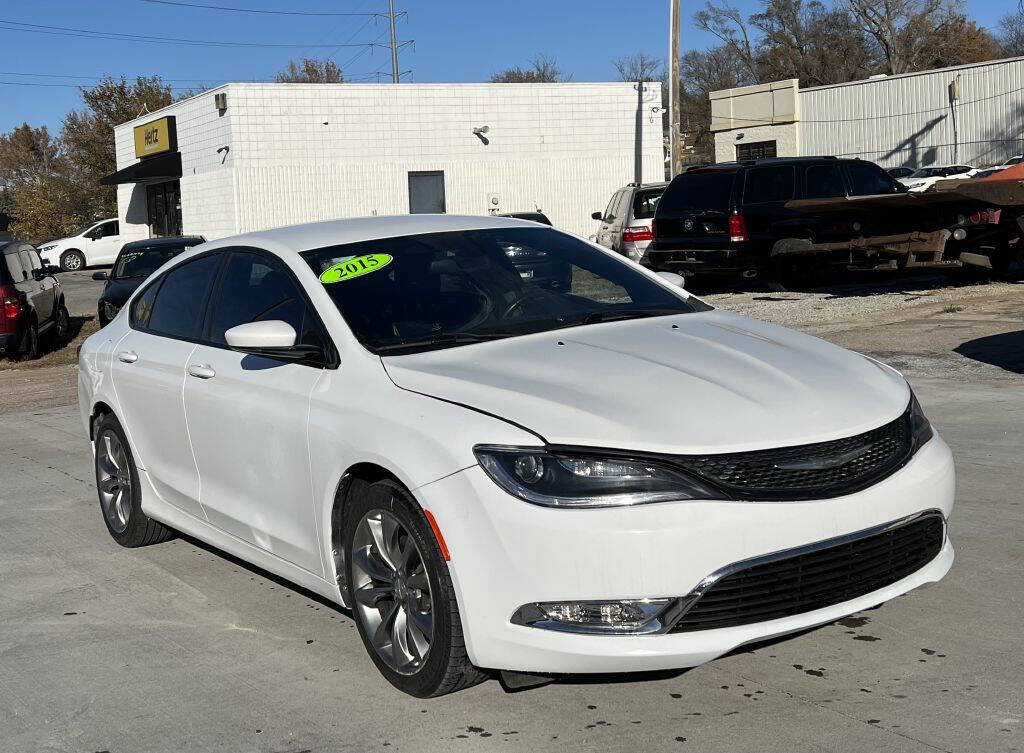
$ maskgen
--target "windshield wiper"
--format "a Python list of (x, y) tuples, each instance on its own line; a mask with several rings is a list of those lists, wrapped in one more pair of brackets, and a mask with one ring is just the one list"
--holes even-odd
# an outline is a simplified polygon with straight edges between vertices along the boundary
[(454, 345), (475, 343), (505, 338), (512, 335), (508, 333), (445, 332), (434, 335), (430, 337), (417, 340), (411, 340), (374, 347), (377, 353), (384, 353), (409, 349), (429, 348), (433, 346)]
[(584, 325), (621, 320), (678, 314), (686, 313), (676, 309), (658, 308), (638, 309), (622, 309), (590, 312), (579, 319), (566, 325), (571, 326)]

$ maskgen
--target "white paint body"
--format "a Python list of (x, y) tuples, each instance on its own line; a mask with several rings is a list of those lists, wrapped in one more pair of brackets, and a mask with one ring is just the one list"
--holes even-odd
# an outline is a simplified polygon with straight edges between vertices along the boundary
[[(341, 356), (338, 369), (320, 369), (293, 363), (255, 370), (242, 368), (243, 353), (159, 337), (130, 329), (124, 313), (83, 344), (78, 397), (85, 427), (100, 401), (115, 411), (129, 439), (142, 484), (146, 514), (342, 604), (331, 544), (332, 507), (342, 474), (356, 463), (374, 463), (393, 473), (435, 518), (446, 542), (470, 659), (478, 666), (536, 672), (632, 671), (694, 666), (743, 644), (831, 621), (941, 578), (953, 562), (949, 541), (934, 560), (903, 580), (859, 598), (805, 614), (737, 627), (667, 635), (620, 636), (559, 633), (512, 624), (509, 617), (522, 604), (545, 600), (661, 597), (685, 595), (709, 573), (734, 562), (855, 532), (933, 508), (948, 516), (953, 506), (954, 474), (950, 450), (937, 435), (898, 471), (871, 487), (845, 497), (797, 502), (684, 501), (601, 509), (572, 510), (538, 507), (509, 495), (477, 466), (474, 444), (542, 446), (545, 442), (681, 453), (767, 448), (842, 438), (885, 424), (901, 414), (911, 395), (904, 379), (888, 367), (810, 336), (721, 311), (598, 324), (410, 355), (380, 358), (360, 346), (316, 277), (296, 252), (377, 237), (525, 224), (513, 219), (423, 216), (354, 220), (288, 228), (202, 245), (169, 262), (165, 269), (207, 249), (239, 243), (276, 253), (304, 284)], [(653, 273), (640, 271), (663, 286), (687, 295)], [(213, 371), (215, 376), (193, 376), (193, 365)]]
[(111, 218), (97, 222), (75, 235), (43, 243), (39, 247), (40, 255), (47, 264), (59, 265), (63, 253), (70, 250), (76, 250), (82, 253), (85, 259), (85, 266), (106, 265), (112, 265), (124, 242), (120, 234), (108, 235), (93, 239), (88, 235), (100, 226), (112, 222), (117, 222), (117, 218)]

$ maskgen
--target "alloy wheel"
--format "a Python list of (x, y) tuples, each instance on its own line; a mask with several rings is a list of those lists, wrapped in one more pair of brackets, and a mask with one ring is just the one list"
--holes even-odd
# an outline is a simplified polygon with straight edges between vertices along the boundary
[(64, 269), (67, 271), (76, 271), (83, 267), (83, 259), (78, 253), (69, 253), (64, 256), (63, 263)]
[(377, 509), (365, 514), (356, 528), (351, 548), (354, 608), (364, 630), (380, 659), (395, 672), (405, 675), (415, 674), (425, 663), (433, 638), (433, 600), (425, 560), (409, 530), (393, 513)]
[(120, 440), (112, 431), (106, 431), (99, 438), (97, 444), (97, 480), (102, 510), (112, 530), (119, 534), (126, 529), (130, 519), (132, 503), (132, 488), (128, 457)]

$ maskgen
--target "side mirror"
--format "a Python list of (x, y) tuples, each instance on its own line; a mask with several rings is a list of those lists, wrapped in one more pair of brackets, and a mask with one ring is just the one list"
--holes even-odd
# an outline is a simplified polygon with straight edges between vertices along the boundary
[(98, 271), (93, 273), (92, 278), (93, 280), (104, 281), (109, 280), (111, 275), (106, 271)]
[(225, 333), (225, 339), (230, 348), (239, 352), (273, 358), (298, 361), (322, 354), (321, 349), (317, 346), (296, 344), (296, 332), (289, 323), (279, 320), (268, 320), (248, 323), (229, 328)]
[(601, 220), (603, 216), (601, 212), (595, 212), (591, 214), (592, 219), (600, 221)]
[(661, 271), (662, 272), (657, 272), (657, 275), (671, 284), (680, 288), (685, 288), (685, 278), (677, 273)]

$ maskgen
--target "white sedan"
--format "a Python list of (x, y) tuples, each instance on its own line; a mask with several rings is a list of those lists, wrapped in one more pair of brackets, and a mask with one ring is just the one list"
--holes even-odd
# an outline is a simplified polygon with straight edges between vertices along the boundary
[(911, 192), (923, 192), (929, 190), (939, 181), (949, 179), (969, 178), (974, 176), (978, 169), (969, 165), (944, 165), (919, 168), (909, 175), (898, 180)]
[[(350, 608), (369, 655), (388, 681), (413, 696), (438, 696), (478, 682), (497, 669), (512, 686), (554, 673), (622, 672), (695, 666), (742, 645), (836, 620), (942, 578), (955, 557), (945, 529), (954, 498), (953, 460), (901, 375), (880, 363), (809, 336), (710, 307), (675, 284), (613, 253), (557, 230), (514, 219), (421, 215), (348, 220), (277, 229), (204, 243), (165, 264), (137, 291), (111, 324), (85, 341), (80, 354), (79, 393), (82, 419), (93, 443), (100, 510), (111, 536), (124, 547), (156, 543), (180, 530)], [(548, 288), (523, 277), (507, 250), (526, 248), (543, 264), (559, 264), (570, 285)]]

